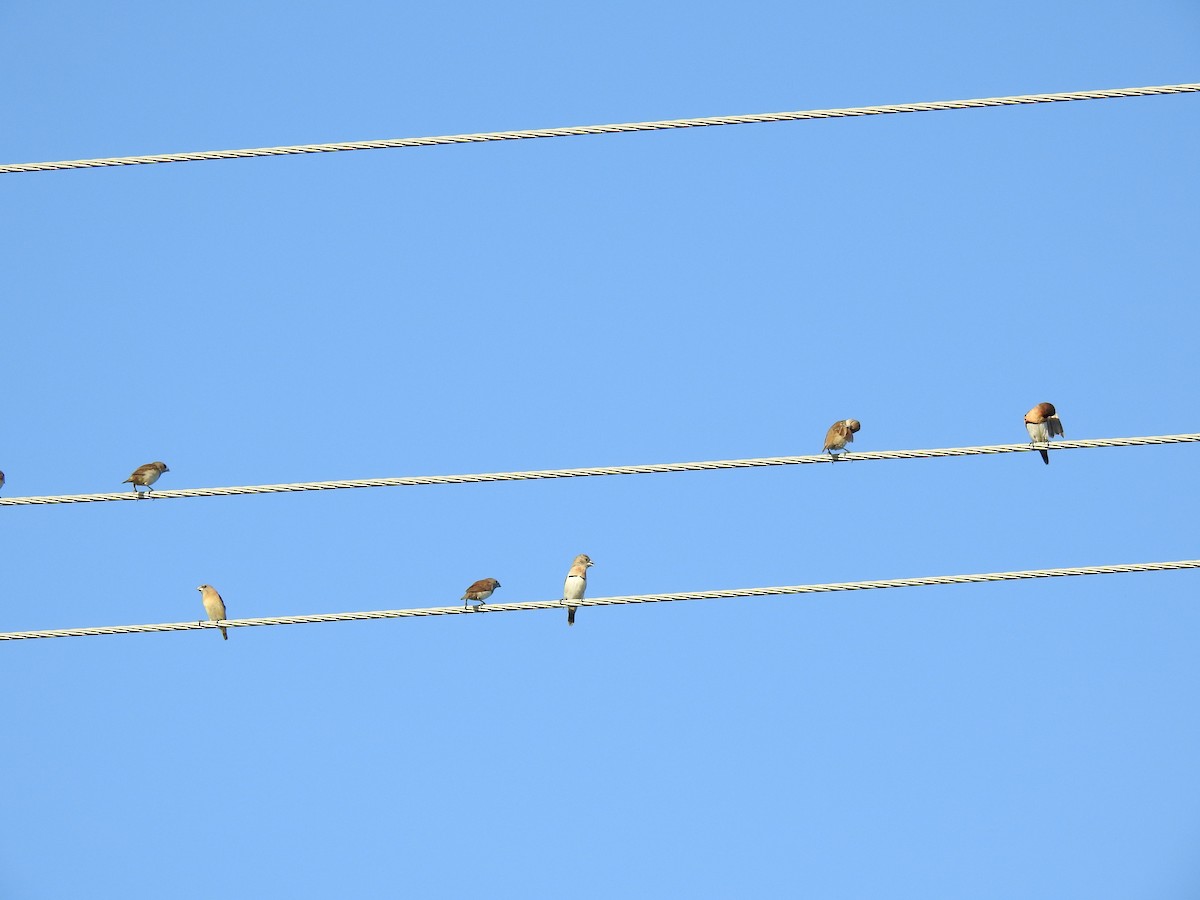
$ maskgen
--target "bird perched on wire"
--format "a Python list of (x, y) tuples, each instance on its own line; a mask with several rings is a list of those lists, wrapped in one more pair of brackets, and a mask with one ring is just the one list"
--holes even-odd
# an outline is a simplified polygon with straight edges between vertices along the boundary
[(139, 466), (123, 483), (132, 483), (135, 494), (141, 494), (136, 488), (140, 485), (147, 488), (146, 495), (150, 494), (152, 485), (158, 480), (162, 473), (170, 471), (166, 464), (160, 461), (156, 461)]
[(500, 582), (494, 578), (485, 578), (472, 583), (466, 590), (462, 598), (465, 609), (469, 601), (473, 601), (482, 606), (495, 590), (501, 586)]
[(826, 435), (823, 452), (827, 452), (836, 460), (837, 456), (832, 452), (836, 450), (845, 450), (847, 444), (853, 442), (853, 435), (861, 429), (861, 425), (859, 421), (852, 419), (836, 421), (829, 429)]
[[(203, 584), (196, 589), (201, 592), (203, 606), (210, 621), (221, 621), (227, 618), (225, 605), (220, 595), (211, 585)], [(224, 640), (228, 639), (227, 629), (222, 626), (218, 626)]]
[(4, 473), (0, 470), (0, 488), (4, 488), (3, 487), (5, 483), (5, 477)]
[(571, 605), (570, 601), (583, 600), (586, 589), (587, 569), (594, 564), (587, 554), (581, 554), (576, 556), (569, 570), (564, 584), (563, 595), (563, 602), (568, 606), (568, 625), (574, 625), (577, 606)]
[[(1032, 442), (1049, 444), (1051, 437), (1064, 435), (1062, 424), (1057, 415), (1054, 405), (1048, 402), (1043, 402), (1032, 408), (1025, 416), (1025, 424)], [(1044, 448), (1037, 448), (1045, 464), (1049, 464), (1049, 458), (1048, 451)]]

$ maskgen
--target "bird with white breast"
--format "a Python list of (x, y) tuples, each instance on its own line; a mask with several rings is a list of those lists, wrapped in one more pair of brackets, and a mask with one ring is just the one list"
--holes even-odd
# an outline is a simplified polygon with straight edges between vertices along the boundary
[(160, 460), (139, 466), (123, 483), (132, 483), (134, 492), (140, 497), (142, 493), (137, 490), (138, 486), (143, 486), (147, 488), (146, 493), (147, 497), (151, 492), (151, 487), (163, 473), (170, 471), (166, 464)]
[[(1048, 402), (1043, 402), (1035, 406), (1026, 414), (1024, 419), (1027, 430), (1032, 442), (1044, 444), (1048, 444), (1053, 436), (1064, 436), (1063, 426), (1057, 415), (1054, 405)], [(1039, 446), (1038, 450), (1045, 464), (1049, 465), (1049, 455), (1045, 448)]]
[(462, 598), (465, 609), (470, 601), (482, 606), (486, 601), (501, 585), (499, 581), (494, 578), (485, 578), (472, 583), (465, 591)]
[(572, 605), (571, 601), (583, 600), (586, 589), (587, 579), (587, 569), (594, 565), (587, 553), (576, 556), (568, 572), (563, 589), (563, 602), (568, 608), (568, 625), (574, 625), (578, 605)]

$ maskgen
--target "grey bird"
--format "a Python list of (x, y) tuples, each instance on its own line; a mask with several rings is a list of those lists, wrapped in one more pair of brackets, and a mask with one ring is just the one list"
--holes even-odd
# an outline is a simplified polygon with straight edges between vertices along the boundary
[(4, 473), (0, 470), (0, 488), (4, 488), (3, 487), (5, 483), (5, 477)]
[[(1038, 404), (1027, 413), (1024, 420), (1032, 442), (1048, 444), (1053, 436), (1064, 436), (1063, 426), (1057, 415), (1054, 405), (1048, 402)], [(1049, 458), (1048, 451), (1043, 448), (1037, 448), (1045, 464), (1049, 465)]]
[(485, 578), (472, 583), (466, 590), (462, 598), (465, 609), (469, 601), (473, 601), (483, 605), (488, 598), (492, 595), (495, 589), (501, 587), (500, 582), (494, 578)]
[(166, 464), (160, 461), (156, 461), (139, 466), (123, 483), (132, 483), (135, 494), (140, 494), (137, 489), (139, 485), (147, 488), (146, 495), (150, 494), (152, 485), (158, 480), (162, 473), (170, 471)]
[[(219, 593), (210, 585), (204, 584), (196, 589), (201, 592), (203, 606), (210, 621), (224, 621), (227, 617), (225, 605)], [(228, 639), (227, 629), (222, 626), (218, 626), (224, 640)]]
[(568, 606), (568, 625), (574, 625), (578, 605), (571, 605), (570, 600), (583, 600), (586, 589), (587, 569), (594, 564), (587, 554), (581, 554), (576, 556), (569, 570), (564, 584), (563, 595), (563, 602)]
[(833, 450), (845, 450), (847, 444), (853, 442), (853, 435), (861, 429), (861, 425), (859, 421), (852, 419), (845, 419), (834, 423), (827, 432), (824, 445), (823, 452), (828, 452), (835, 461), (837, 457)]

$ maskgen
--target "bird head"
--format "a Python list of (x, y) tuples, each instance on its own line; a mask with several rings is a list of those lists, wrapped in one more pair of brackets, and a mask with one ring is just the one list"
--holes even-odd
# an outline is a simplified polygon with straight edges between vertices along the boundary
[(1026, 414), (1025, 421), (1030, 424), (1041, 424), (1051, 417), (1056, 416), (1056, 411), (1054, 405), (1048, 402), (1044, 402), (1038, 404), (1034, 407)]

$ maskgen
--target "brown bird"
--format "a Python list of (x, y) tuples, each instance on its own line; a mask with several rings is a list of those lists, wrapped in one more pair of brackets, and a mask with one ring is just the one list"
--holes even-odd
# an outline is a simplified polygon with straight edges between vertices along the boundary
[(487, 578), (476, 581), (469, 586), (462, 597), (465, 609), (469, 601), (477, 601), (481, 606), (492, 595), (495, 589), (501, 587), (500, 582), (494, 578)]
[[(226, 610), (223, 600), (219, 594), (212, 586), (205, 584), (196, 589), (201, 592), (203, 605), (210, 621), (224, 621), (227, 617)], [(227, 629), (222, 626), (218, 626), (224, 640), (228, 639)]]
[[(1025, 416), (1026, 427), (1031, 439), (1035, 443), (1048, 443), (1053, 436), (1064, 436), (1063, 426), (1057, 415), (1055, 407), (1050, 402), (1043, 402), (1032, 408)], [(1037, 448), (1045, 464), (1049, 464), (1049, 458), (1048, 451), (1043, 448)]]
[(569, 570), (564, 584), (563, 601), (568, 607), (568, 625), (573, 625), (578, 607), (570, 605), (569, 601), (583, 599), (586, 590), (587, 570), (593, 563), (588, 555), (581, 554), (576, 556)]
[(852, 419), (836, 421), (829, 429), (826, 435), (823, 452), (827, 452), (836, 460), (837, 456), (832, 452), (836, 450), (845, 450), (847, 444), (853, 442), (853, 435), (861, 429), (861, 425), (859, 421)]
[(146, 495), (150, 494), (152, 485), (158, 480), (162, 473), (170, 471), (165, 462), (157, 461), (139, 466), (123, 483), (132, 483), (135, 494), (141, 494), (137, 490), (138, 485), (147, 487)]

